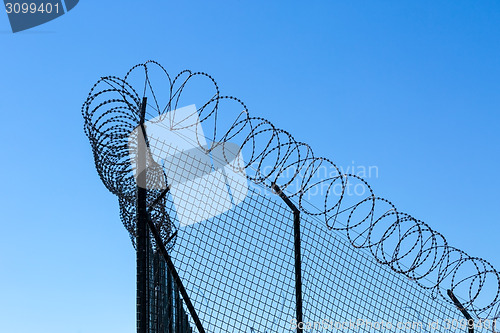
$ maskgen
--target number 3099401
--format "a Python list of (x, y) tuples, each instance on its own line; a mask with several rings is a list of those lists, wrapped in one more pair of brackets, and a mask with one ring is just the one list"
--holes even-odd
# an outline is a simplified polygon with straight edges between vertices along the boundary
[(44, 13), (48, 14), (55, 13), (59, 13), (60, 8), (58, 3), (53, 4), (49, 2), (39, 4), (33, 3), (29, 3), (25, 2), (23, 3), (17, 2), (12, 3), (5, 3), (7, 15), (12, 13), (17, 14), (31, 14), (40, 13), (38, 14)]

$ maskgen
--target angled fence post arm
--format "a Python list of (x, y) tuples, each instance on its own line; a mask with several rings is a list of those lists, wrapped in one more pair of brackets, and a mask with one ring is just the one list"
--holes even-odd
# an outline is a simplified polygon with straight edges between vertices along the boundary
[(197, 328), (200, 333), (206, 333), (194, 307), (186, 291), (171, 259), (170, 255), (169, 255), (161, 238), (161, 236), (153, 222), (148, 214), (147, 218), (147, 222), (150, 230), (155, 238), (156, 244), (161, 253), (165, 260), (168, 269), (171, 274), (175, 284), (179, 290), (191, 316), (193, 319)]
[[(138, 230), (138, 261), (140, 257), (141, 267), (144, 263), (147, 269), (147, 258), (139, 254), (139, 240), (141, 244), (149, 241), (148, 226), (155, 239), (157, 246), (165, 260), (168, 269), (171, 274), (175, 284), (182, 296), (199, 332), (206, 333), (193, 305), (190, 300), (186, 291), (169, 255), (161, 238), (161, 236), (150, 217), (150, 211), (170, 190), (169, 186), (157, 197), (148, 208), (147, 203), (146, 174), (147, 170), (146, 159), (146, 153), (149, 148), (149, 142), (146, 130), (144, 125), (145, 119), (145, 112), (148, 98), (144, 97), (141, 105), (140, 116), (140, 125), (142, 134), (144, 141), (138, 140), (138, 170), (144, 170), (138, 176), (138, 184), (144, 187), (138, 186), (137, 212), (138, 216), (137, 226)], [(146, 333), (148, 329), (147, 326), (148, 320), (141, 320), (142, 326), (138, 333)], [(148, 317), (149, 313), (146, 305), (145, 309), (141, 309)], [(177, 233), (176, 231), (167, 241), (167, 244)], [(146, 279), (146, 295), (147, 293), (147, 285), (148, 281)]]
[[(296, 319), (298, 324), (303, 322), (303, 315), (302, 292), (302, 279), (301, 274), (302, 270), (301, 265), (301, 255), (300, 232), (300, 212), (297, 208), (275, 183), (272, 183), (271, 187), (293, 212), (294, 221), (294, 250), (295, 260), (294, 264), (295, 268), (295, 281), (296, 303)], [(303, 331), (297, 324), (297, 332), (300, 333)]]
[(456, 297), (451, 290), (448, 289), (447, 292), (448, 295), (451, 299), (456, 307), (460, 310), (467, 320), (468, 332), (469, 333), (474, 333), (474, 321), (470, 314), (468, 312), (463, 306), (461, 303)]

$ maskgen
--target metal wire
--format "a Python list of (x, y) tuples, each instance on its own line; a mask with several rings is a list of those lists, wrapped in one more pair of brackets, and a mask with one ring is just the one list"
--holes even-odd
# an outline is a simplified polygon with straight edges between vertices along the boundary
[[(444, 236), (425, 223), (400, 210), (390, 201), (376, 195), (368, 183), (356, 174), (343, 174), (338, 166), (327, 158), (317, 157), (306, 143), (297, 141), (288, 133), (262, 118), (251, 116), (245, 104), (235, 97), (221, 95), (216, 81), (207, 73), (184, 70), (172, 79), (165, 69), (154, 60), (134, 66), (123, 78), (112, 76), (102, 77), (92, 88), (82, 108), (85, 132), (90, 142), (98, 174), (108, 190), (118, 196), (121, 220), (135, 243), (135, 199), (136, 183), (128, 145), (130, 135), (139, 124), (139, 111), (143, 95), (149, 96), (148, 116), (152, 118), (189, 104), (193, 96), (201, 96), (198, 111), (201, 122), (208, 131), (207, 141), (217, 144), (231, 142), (239, 144), (246, 163), (237, 167), (245, 170), (249, 183), (255, 186), (244, 203), (228, 213), (182, 231), (166, 245), (181, 268), (189, 288), (195, 288), (194, 303), (201, 307), (202, 316), (217, 331), (237, 331), (245, 324), (248, 330), (278, 322), (292, 305), (287, 297), (293, 290), (287, 282), (290, 276), (287, 244), (291, 226), (281, 223), (290, 216), (286, 208), (256, 189), (268, 188), (275, 182), (294, 201), (304, 217), (304, 240), (305, 311), (317, 308), (325, 317), (329, 312), (319, 306), (312, 305), (315, 294), (327, 304), (339, 303), (336, 293), (342, 288), (327, 275), (338, 277), (334, 270), (348, 271), (347, 280), (352, 279), (359, 267), (351, 261), (360, 260), (368, 277), (383, 279), (372, 288), (381, 288), (387, 293), (384, 297), (386, 304), (393, 297), (399, 280), (413, 292), (418, 285), (437, 304), (434, 298), (438, 293), (447, 304), (452, 304), (444, 290), (449, 289), (462, 299), (463, 306), (477, 318), (493, 318), (499, 311), (500, 275), (488, 261), (472, 256), (448, 244)], [(148, 190), (148, 202), (153, 220), (165, 241), (179, 228), (171, 198), (167, 195), (159, 199), (162, 190)], [(352, 301), (343, 303), (345, 307), (358, 307), (362, 314), (363, 302), (371, 306), (378, 302), (375, 296), (370, 302), (358, 293), (362, 287), (344, 290)], [(165, 165), (160, 166), (149, 157), (148, 182), (165, 181)], [(328, 274), (321, 267), (339, 256), (339, 252), (348, 252), (349, 261), (335, 263)], [(252, 271), (253, 259), (267, 267), (269, 274)], [(249, 304), (268, 309), (260, 315), (247, 309)], [(353, 196), (347, 192), (355, 185), (364, 196)], [(255, 316), (254, 326), (243, 314), (246, 310)], [(240, 276), (230, 276), (223, 268), (241, 272)], [(220, 293), (236, 295), (237, 300), (230, 301)], [(278, 266), (275, 258), (278, 253), (286, 254)], [(202, 284), (212, 279), (221, 279), (218, 284)], [(270, 284), (257, 285), (253, 279), (260, 279)], [(206, 92), (195, 88), (200, 80)], [(414, 301), (424, 304), (422, 293)], [(240, 294), (239, 287), (247, 288), (246, 294)], [(399, 274), (387, 274), (386, 267)], [(153, 142), (156, 148), (161, 149), (161, 142)], [(216, 306), (206, 306), (207, 298)], [(223, 250), (228, 256), (215, 255)], [(214, 246), (213, 239), (221, 241)], [(368, 252), (372, 258), (363, 257)], [(397, 275), (407, 278), (402, 281)]]

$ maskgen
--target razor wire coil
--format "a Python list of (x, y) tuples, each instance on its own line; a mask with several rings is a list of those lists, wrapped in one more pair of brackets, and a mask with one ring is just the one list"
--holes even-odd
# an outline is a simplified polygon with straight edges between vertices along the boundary
[[(118, 197), (121, 219), (133, 242), (135, 238), (135, 199), (136, 183), (129, 155), (129, 134), (139, 126), (141, 98), (148, 93), (151, 97), (149, 108), (155, 110), (157, 116), (176, 109), (180, 105), (182, 96), (194, 79), (205, 78), (213, 85), (214, 94), (198, 108), (201, 124), (211, 124), (212, 130), (209, 139), (216, 144), (229, 141), (238, 143), (246, 157), (245, 164), (238, 167), (248, 170), (247, 177), (250, 182), (267, 187), (272, 183), (277, 183), (288, 196), (295, 199), (301, 212), (310, 216), (323, 219), (329, 230), (344, 231), (352, 247), (368, 249), (378, 263), (389, 266), (396, 273), (402, 274), (423, 288), (431, 290), (449, 301), (441, 288), (468, 290), (467, 295), (461, 294), (464, 307), (475, 314), (479, 318), (489, 316), (499, 310), (500, 288), (500, 275), (490, 263), (482, 258), (474, 257), (448, 244), (444, 236), (425, 223), (404, 212), (400, 212), (392, 202), (376, 195), (368, 183), (356, 174), (342, 174), (340, 168), (329, 159), (315, 156), (310, 146), (305, 143), (296, 141), (290, 133), (276, 127), (266, 119), (251, 116), (245, 104), (236, 97), (220, 95), (219, 87), (213, 77), (203, 72), (182, 71), (172, 79), (165, 69), (156, 61), (148, 61), (131, 68), (123, 78), (112, 76), (103, 77), (95, 83), (82, 107), (85, 133), (90, 141), (97, 171), (106, 188)], [(152, 218), (166, 241), (176, 228), (165, 213), (165, 198), (151, 209)], [(234, 121), (228, 126), (219, 125), (219, 113), (227, 102), (235, 103), (240, 111), (233, 114)], [(346, 193), (349, 184), (354, 182), (363, 185), (368, 195), (352, 203)], [(319, 188), (326, 189), (321, 208), (308, 204), (308, 198), (313, 191), (319, 192)], [(169, 88), (161, 91), (155, 90), (154, 83), (150, 78), (152, 72), (159, 72)], [(148, 181), (163, 177), (162, 168), (153, 161), (147, 161), (153, 166), (148, 173)], [(145, 81), (141, 96), (128, 78), (137, 74)], [(492, 290), (484, 287), (488, 283), (497, 287), (487, 303), (479, 301)], [(160, 190), (148, 190), (148, 206), (160, 195)], [(322, 167), (326, 167), (335, 173), (326, 177), (317, 177)], [(340, 194), (331, 191), (335, 186), (340, 187)], [(159, 102), (160, 97), (168, 96), (165, 103)], [(166, 246), (170, 249), (175, 243), (175, 238)]]

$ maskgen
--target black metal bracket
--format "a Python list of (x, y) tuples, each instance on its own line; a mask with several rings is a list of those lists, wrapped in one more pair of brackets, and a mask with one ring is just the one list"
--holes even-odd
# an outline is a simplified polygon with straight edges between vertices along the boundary
[[(303, 314), (302, 293), (301, 262), (301, 256), (300, 233), (300, 211), (282, 191), (277, 184), (273, 183), (272, 182), (271, 187), (280, 198), (285, 202), (288, 207), (292, 210), (294, 219), (294, 240), (295, 262), (295, 280), (296, 302), (296, 319), (298, 324), (303, 322)], [(297, 324), (297, 332), (300, 333), (303, 331)], [(304, 327), (301, 324), (300, 327)]]
[(453, 293), (452, 291), (448, 289), (447, 292), (448, 295), (451, 299), (456, 307), (460, 310), (467, 320), (468, 333), (474, 333), (474, 321), (470, 314), (468, 312), (463, 306)]

